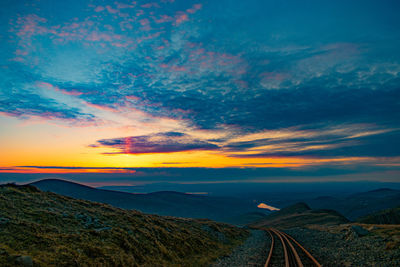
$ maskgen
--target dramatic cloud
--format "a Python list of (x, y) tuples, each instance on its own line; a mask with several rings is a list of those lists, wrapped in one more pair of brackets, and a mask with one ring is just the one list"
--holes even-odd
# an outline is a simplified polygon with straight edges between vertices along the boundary
[(158, 153), (166, 153), (195, 150), (214, 150), (218, 148), (218, 146), (207, 142), (195, 139), (190, 136), (183, 133), (175, 132), (169, 132), (165, 133), (161, 133), (144, 136), (137, 136), (121, 138), (99, 140), (97, 145), (92, 145), (92, 147), (101, 146), (114, 148), (119, 151), (111, 154), (117, 154), (121, 153), (126, 154), (135, 154)]
[[(349, 2), (341, 0), (329, 2), (314, 0), (304, 2), (292, 0), (287, 1), (225, 0), (218, 1), (186, 0), (164, 1), (113, 1), (64, 1), (8, 1), (0, 6), (6, 11), (0, 18), (1, 53), (0, 58), (0, 119), (28, 120), (32, 117), (70, 126), (100, 125), (115, 129), (115, 135), (108, 132), (101, 136), (96, 133), (91, 140), (78, 145), (85, 148), (90, 144), (100, 154), (143, 154), (188, 151), (210, 151), (241, 166), (251, 166), (251, 160), (274, 157), (289, 157), (322, 159), (348, 157), (390, 158), (399, 156), (400, 100), (400, 29), (392, 25), (400, 25), (400, 3), (391, 0), (384, 3), (371, 0)], [(190, 159), (179, 162), (195, 162)]]

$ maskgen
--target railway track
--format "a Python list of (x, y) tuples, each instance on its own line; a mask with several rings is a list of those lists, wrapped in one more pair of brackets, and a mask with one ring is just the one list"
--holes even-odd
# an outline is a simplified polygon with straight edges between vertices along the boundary
[[(265, 230), (268, 232), (271, 238), (271, 245), (267, 260), (264, 267), (278, 266), (282, 266), (282, 253), (283, 251), (284, 265), (286, 267), (295, 267), (314, 266), (321, 267), (322, 265), (298, 242), (294, 238), (289, 235), (274, 228), (267, 228), (263, 230)], [(278, 242), (280, 242), (281, 253), (274, 251), (278, 249)]]

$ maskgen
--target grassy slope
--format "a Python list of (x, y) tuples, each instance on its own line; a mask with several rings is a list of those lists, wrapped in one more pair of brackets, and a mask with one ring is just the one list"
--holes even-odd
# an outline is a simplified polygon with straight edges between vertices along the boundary
[(120, 209), (107, 205), (65, 197), (53, 193), (43, 192), (31, 186), (24, 186), (2, 185), (0, 191), (0, 266), (14, 266), (13, 260), (18, 255), (29, 255), (38, 266), (178, 266), (205, 266), (218, 257), (229, 253), (230, 249), (242, 242), (247, 235), (247, 231), (227, 225), (205, 220), (182, 219), (143, 214), (139, 212)]
[[(144, 194), (134, 194), (130, 193), (98, 189), (72, 182), (58, 179), (45, 179), (30, 184), (43, 191), (47, 191), (74, 198), (109, 204), (116, 207), (141, 211), (145, 213), (156, 214), (166, 216), (171, 216), (191, 218), (208, 218), (214, 220), (232, 223), (231, 218), (245, 213), (258, 210), (253, 203), (230, 197), (217, 197), (187, 194), (183, 193), (167, 191)], [(227, 209), (228, 206), (234, 206), (234, 209)]]
[(364, 217), (358, 219), (357, 221), (362, 223), (371, 224), (400, 224), (400, 205), (399, 207), (388, 209), (373, 213)]
[(308, 225), (332, 225), (344, 223), (348, 222), (348, 220), (337, 212), (332, 210), (311, 210), (306, 204), (302, 203), (298, 203), (291, 206), (285, 208), (279, 211), (273, 213), (267, 216), (259, 221), (252, 224), (251, 225), (255, 227), (276, 227), (284, 229), (285, 228), (302, 227)]

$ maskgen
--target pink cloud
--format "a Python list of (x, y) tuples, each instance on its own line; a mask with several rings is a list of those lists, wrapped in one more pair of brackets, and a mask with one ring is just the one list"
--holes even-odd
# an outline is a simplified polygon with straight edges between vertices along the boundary
[(125, 9), (134, 8), (136, 3), (137, 2), (133, 2), (131, 5), (123, 3), (116, 3), (117, 5), (117, 9)]
[[(185, 48), (188, 52), (187, 69), (194, 70), (200, 68), (204, 70), (211, 71), (225, 72), (230, 74), (234, 76), (239, 76), (247, 72), (247, 64), (240, 56), (226, 53), (221, 53), (212, 51), (208, 51), (203, 48), (201, 43), (193, 43), (191, 42), (186, 44)], [(240, 76), (236, 78), (240, 81)]]
[(175, 21), (176, 25), (178, 25), (185, 21), (188, 21), (188, 15), (184, 13), (181, 13), (176, 16), (176, 20)]
[(126, 47), (130, 44), (126, 43), (111, 43), (112, 46), (118, 47), (122, 48), (120, 47)]
[(136, 13), (136, 15), (137, 17), (143, 15), (144, 13), (144, 11), (142, 10), (138, 10)]
[(79, 96), (83, 94), (82, 92), (75, 90), (69, 90), (61, 89), (58, 87), (46, 82), (38, 82), (36, 83), (38, 87), (43, 88), (49, 90), (53, 90), (58, 91), (64, 94), (74, 96)]
[(162, 32), (158, 32), (151, 34), (147, 36), (145, 36), (141, 39), (143, 40), (147, 40), (156, 38), (161, 35)]
[(112, 112), (118, 112), (118, 110), (114, 108), (101, 105), (91, 103), (87, 102), (85, 104), (90, 107), (105, 111)]
[(118, 34), (106, 33), (93, 31), (88, 35), (87, 35), (85, 39), (89, 41), (93, 41), (94, 42), (99, 41), (114, 42), (122, 39), (122, 36)]
[(111, 36), (108, 35), (103, 33), (93, 32), (87, 36), (86, 39), (86, 40), (91, 41), (98, 41), (102, 40), (107, 41), (111, 41)]
[(131, 24), (128, 22), (123, 21), (119, 23), (120, 29), (123, 31), (127, 30), (126, 29), (130, 30), (134, 29), (133, 28), (132, 24)]
[(161, 15), (161, 18), (157, 19), (155, 19), (153, 20), (157, 23), (163, 23), (173, 21), (173, 18), (167, 15)]
[(124, 18), (129, 17), (129, 15), (130, 14), (126, 13), (119, 12), (118, 15), (119, 17)]
[(149, 8), (154, 7), (159, 8), (161, 7), (157, 4), (159, 3), (149, 3), (141, 5), (142, 8)]
[(187, 9), (186, 11), (191, 14), (194, 14), (195, 13), (202, 8), (202, 4), (195, 4), (191, 9)]
[(119, 10), (117, 9), (113, 9), (111, 6), (107, 5), (106, 7), (107, 11), (111, 14), (115, 14), (118, 13)]
[(127, 99), (136, 101), (140, 101), (141, 99), (139, 97), (135, 96), (131, 95), (133, 96), (126, 96)]
[(186, 71), (186, 68), (182, 66), (170, 65), (168, 65), (164, 63), (160, 65), (161, 68), (168, 69), (170, 71)]
[(16, 34), (20, 37), (25, 39), (31, 37), (32, 35), (39, 34), (44, 34), (48, 32), (48, 30), (46, 27), (39, 25), (39, 24), (48, 22), (47, 21), (47, 20), (36, 15), (28, 15), (28, 16), (20, 18), (18, 18), (17, 23), (17, 24), (21, 25), (20, 29), (18, 30)]
[(142, 26), (145, 26), (149, 24), (149, 20), (146, 18), (144, 19), (143, 19), (139, 21)]
[(99, 6), (95, 8), (95, 12), (100, 12), (104, 10), (105, 8), (103, 6)]
[(15, 52), (16, 55), (19, 55), (24, 56), (28, 54), (28, 52), (26, 51), (22, 51), (24, 50), (17, 49)]

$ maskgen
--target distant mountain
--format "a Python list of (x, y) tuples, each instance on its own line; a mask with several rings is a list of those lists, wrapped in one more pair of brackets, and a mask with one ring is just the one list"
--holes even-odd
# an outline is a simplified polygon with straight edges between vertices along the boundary
[(258, 211), (256, 205), (249, 201), (226, 197), (213, 197), (175, 192), (167, 191), (144, 194), (137, 194), (99, 189), (63, 180), (53, 179), (45, 179), (30, 184), (44, 191), (48, 191), (75, 198), (110, 204), (116, 207), (127, 209), (133, 209), (147, 213), (172, 216), (192, 218), (205, 218), (234, 223), (231, 219), (239, 215), (250, 212)]
[(389, 209), (387, 209), (367, 215), (358, 219), (357, 222), (369, 224), (400, 224), (400, 206), (397, 207)]
[(392, 208), (400, 205), (400, 190), (396, 190), (384, 188), (380, 189), (361, 193), (353, 194), (349, 196), (340, 198), (328, 197), (321, 197), (305, 201), (314, 209), (331, 209), (335, 210), (339, 212), (349, 219), (354, 220), (358, 218), (369, 214), (375, 212), (383, 210), (383, 209)]
[[(109, 205), (74, 199), (49, 192), (43, 192), (32, 186), (0, 185), (0, 266), (8, 267), (15, 266), (209, 266), (217, 257), (225, 255), (235, 246), (242, 242), (247, 235), (247, 231), (239, 228), (206, 220), (184, 219), (145, 214), (135, 211), (116, 208)], [(87, 188), (81, 186), (63, 183), (69, 186), (91, 191)]]
[(349, 221), (346, 218), (337, 212), (333, 210), (311, 210), (309, 206), (305, 203), (298, 203), (291, 206), (283, 208), (279, 211), (274, 212), (257, 222), (251, 224), (251, 226), (258, 227), (270, 227), (285, 228), (302, 227), (308, 225), (335, 225), (345, 223)]

